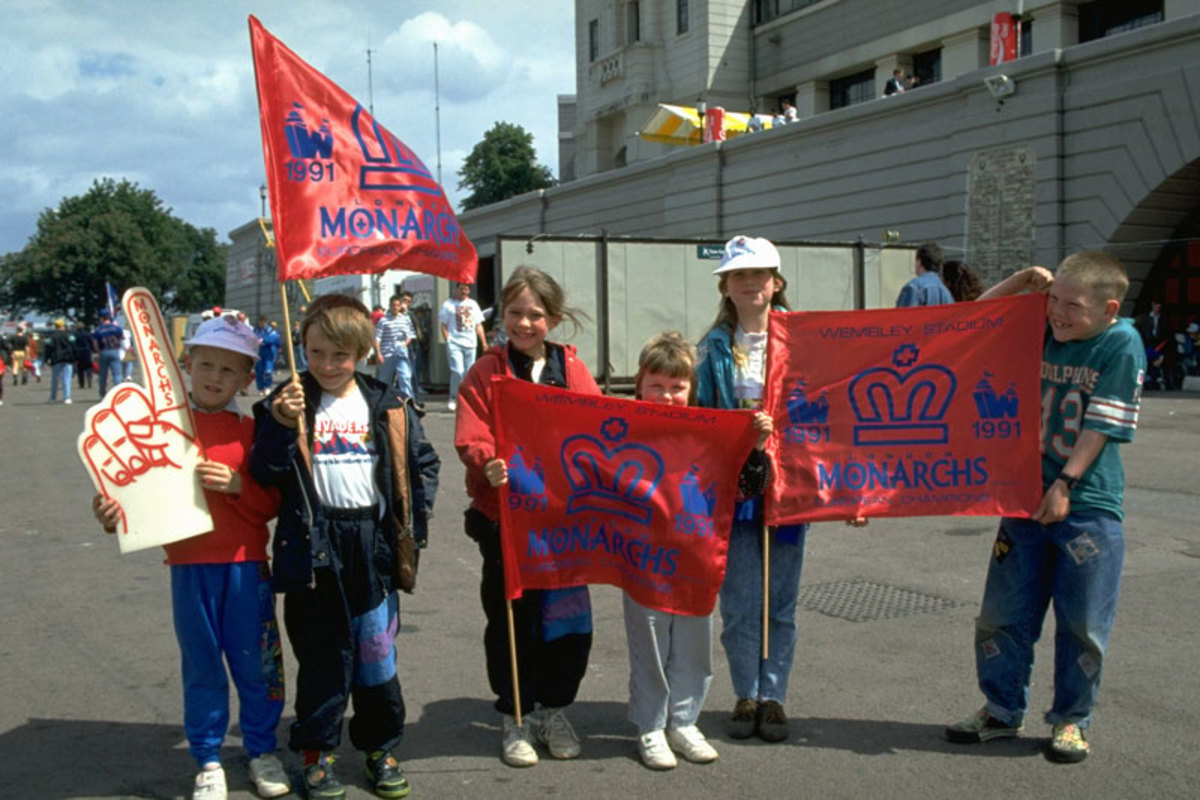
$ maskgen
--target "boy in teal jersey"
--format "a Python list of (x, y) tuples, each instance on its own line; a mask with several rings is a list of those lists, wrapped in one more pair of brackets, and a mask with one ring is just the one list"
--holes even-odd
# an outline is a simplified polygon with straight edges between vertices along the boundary
[(1053, 276), (1043, 267), (1025, 268), (985, 293), (985, 299), (1031, 290), (1048, 292), (1048, 327), (1041, 368), (1041, 442), (1044, 495), (1032, 519), (1004, 518), (993, 548), (975, 637), (977, 676), (987, 704), (973, 716), (945, 729), (950, 742), (977, 743), (1020, 734), (1027, 705), (1034, 651), (1049, 604), (1053, 601), (1056, 623), (1054, 700), (1045, 720), (1054, 727), (1045, 755), (1053, 761), (1072, 763), (1086, 759), (1090, 747), (1083, 731), (1089, 726), (1101, 676), (1104, 654), (1117, 603), (1124, 547), (1122, 526), (1124, 477), (1118, 444), (1133, 440), (1146, 364), (1141, 340), (1129, 321), (1116, 316), (1130, 284), (1120, 260), (1101, 252), (1082, 252), (1065, 258)]

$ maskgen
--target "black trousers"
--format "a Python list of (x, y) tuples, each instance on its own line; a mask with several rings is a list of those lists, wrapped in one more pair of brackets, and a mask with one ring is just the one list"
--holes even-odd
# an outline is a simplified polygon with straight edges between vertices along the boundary
[[(513, 610), (522, 715), (532, 712), (536, 704), (551, 707), (564, 707), (574, 701), (586, 670), (592, 642), (592, 634), (570, 634), (545, 642), (542, 623), (542, 591), (526, 590), (520, 599), (513, 601)], [(480, 595), (486, 619), (484, 645), (489, 684), (497, 697), (495, 708), (503, 714), (514, 714), (515, 710), (499, 525), (477, 510), (468, 508), (465, 518), (465, 530), (477, 543), (483, 559)]]
[[(397, 600), (387, 577), (387, 548), (380, 548), (378, 524), (372, 512), (333, 512), (329, 527), (330, 566), (314, 569), (315, 586), (285, 595), (284, 620), (298, 666), (295, 704), (296, 720), (291, 727), (289, 745), (292, 750), (333, 750), (340, 744), (342, 724), (348, 702), (353, 701), (354, 713), (349, 725), (350, 740), (356, 749), (367, 752), (393, 749), (403, 737), (406, 712), (391, 647), (383, 667), (389, 675), (380, 682), (364, 682), (355, 678), (363, 674), (361, 630), (364, 618), (387, 614), (380, 604), (394, 609)], [(394, 626), (375, 640), (394, 636)], [(378, 675), (380, 664), (367, 665)]]

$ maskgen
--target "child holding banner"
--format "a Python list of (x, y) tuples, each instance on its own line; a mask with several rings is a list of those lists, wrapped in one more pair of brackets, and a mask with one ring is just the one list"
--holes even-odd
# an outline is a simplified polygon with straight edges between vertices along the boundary
[[(214, 526), (211, 532), (166, 545), (175, 631), (181, 652), (184, 699), (184, 725), (190, 752), (200, 769), (195, 780), (193, 800), (224, 800), (227, 780), (218, 755), (230, 722), (227, 662), (240, 701), (239, 725), (249, 758), (250, 776), (260, 797), (278, 797), (291, 792), (287, 775), (276, 756), (276, 728), (284, 706), (284, 680), (279, 633), (266, 553), (269, 522), (279, 509), (278, 493), (264, 489), (245, 472), (253, 437), (253, 422), (236, 409), (236, 394), (253, 380), (259, 341), (247, 324), (221, 318), (204, 322), (189, 341), (185, 365), (192, 380), (190, 396), (198, 439), (207, 457), (197, 468)], [(108, 533), (115, 533), (122, 511), (118, 501), (98, 494), (93, 499), (93, 512)]]
[[(806, 525), (782, 526), (770, 532), (768, 620), (768, 655), (762, 658), (763, 554), (763, 495), (770, 467), (766, 454), (756, 448), (744, 466), (739, 481), (739, 497), (730, 534), (725, 578), (719, 595), (723, 627), (721, 639), (729, 664), (733, 687), (738, 698), (729, 722), (728, 735), (739, 739), (757, 735), (766, 742), (784, 741), (790, 732), (784, 708), (796, 637), (795, 611), (805, 547)], [(761, 409), (766, 371), (767, 327), (770, 310), (787, 310), (786, 283), (779, 271), (780, 261), (777, 249), (766, 239), (738, 235), (726, 243), (720, 266), (712, 273), (719, 276), (720, 307), (716, 321), (701, 341), (697, 373), (698, 405), (724, 409)]]
[[(631, 672), (629, 718), (638, 727), (640, 755), (644, 764), (651, 769), (670, 769), (676, 766), (675, 750), (694, 763), (708, 763), (717, 759), (719, 755), (696, 725), (712, 679), (711, 651), (712, 615), (692, 616), (645, 607), (626, 593), (624, 597), (624, 617)], [(676, 331), (653, 337), (641, 351), (635, 383), (637, 399), (669, 405), (691, 405), (695, 399), (695, 355), (692, 347)], [(758, 414), (755, 423), (760, 432), (759, 449), (764, 444), (773, 424), (766, 414)]]
[(1053, 277), (1042, 267), (1029, 267), (985, 292), (984, 298), (1048, 289), (1048, 335), (1043, 346), (1041, 451), (1044, 495), (1032, 518), (1003, 518), (993, 547), (975, 637), (977, 677), (987, 703), (975, 715), (945, 729), (951, 742), (976, 743), (1018, 735), (1023, 729), (1036, 642), (1049, 604), (1053, 602), (1056, 620), (1054, 701), (1044, 719), (1054, 727), (1044, 755), (1054, 762), (1075, 763), (1087, 758), (1090, 747), (1084, 732), (1089, 726), (1100, 682), (1107, 641), (1116, 611), (1124, 547), (1122, 523), (1124, 476), (1118, 445), (1133, 440), (1146, 364), (1141, 338), (1128, 320), (1116, 317), (1130, 283), (1120, 260), (1101, 252), (1081, 252), (1065, 258)]
[(465, 514), (465, 532), (477, 543), (483, 559), (481, 599), (486, 619), (484, 642), (489, 684), (497, 696), (495, 707), (502, 715), (502, 759), (512, 767), (536, 765), (539, 757), (530, 740), (530, 734), (547, 746), (553, 758), (574, 759), (580, 752), (580, 742), (564, 713), (575, 698), (586, 669), (592, 641), (590, 597), (586, 586), (555, 590), (531, 590), (511, 603), (517, 655), (522, 724), (517, 726), (500, 535), (500, 487), (508, 481), (506, 462), (496, 456), (490, 380), (495, 375), (508, 375), (534, 383), (599, 395), (599, 389), (573, 347), (548, 341), (547, 336), (565, 317), (579, 329), (579, 312), (567, 307), (561, 287), (548, 274), (524, 265), (516, 269), (503, 288), (500, 298), (507, 344), (490, 348), (473, 366), (459, 387), (455, 439), (455, 446), (466, 468), (466, 481), (471, 503)]
[(291, 728), (290, 747), (303, 753), (305, 786), (309, 797), (339, 798), (346, 790), (334, 772), (332, 751), (339, 745), (346, 704), (353, 699), (355, 713), (348, 726), (353, 745), (364, 753), (367, 776), (375, 795), (391, 799), (406, 796), (411, 788), (392, 751), (404, 737), (405, 707), (397, 675), (395, 639), (398, 625), (398, 589), (411, 591), (415, 583), (416, 547), (425, 543), (439, 464), (414, 412), (381, 382), (355, 371), (355, 365), (374, 348), (374, 332), (367, 309), (358, 300), (342, 295), (326, 295), (313, 300), (300, 328), (310, 368), (255, 405), (256, 428), (251, 471), (262, 482), (282, 489), (282, 506), (274, 540), (275, 590), (285, 593), (284, 619), (297, 661), (296, 719)]

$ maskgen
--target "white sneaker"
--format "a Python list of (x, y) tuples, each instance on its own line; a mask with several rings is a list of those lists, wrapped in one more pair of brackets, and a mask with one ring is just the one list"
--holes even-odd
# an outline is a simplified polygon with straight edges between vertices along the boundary
[(224, 770), (219, 763), (213, 762), (205, 765), (196, 776), (191, 800), (227, 800), (227, 790)]
[(68, 405), (72, 404), (72, 402), (71, 398), (67, 398), (63, 401), (64, 405)]
[(258, 795), (264, 798), (278, 797), (289, 794), (291, 790), (290, 782), (284, 767), (276, 756), (272, 753), (267, 753), (249, 761), (249, 773)]
[(536, 751), (531, 743), (527, 732), (528, 720), (524, 720), (522, 725), (518, 726), (513, 715), (503, 715), (503, 722), (502, 729), (503, 733), (502, 760), (511, 767), (526, 767), (536, 765), (539, 759)]
[(535, 730), (540, 741), (547, 745), (551, 755), (557, 759), (572, 759), (578, 756), (581, 751), (580, 741), (565, 715), (565, 710), (561, 708), (551, 708), (547, 707), (541, 709), (540, 724), (536, 725)]
[(640, 756), (644, 764), (650, 769), (659, 770), (674, 769), (677, 765), (677, 759), (669, 746), (663, 730), (659, 729), (645, 734), (639, 737), (638, 744)]
[(667, 736), (670, 746), (687, 760), (694, 763), (709, 763), (716, 760), (719, 754), (695, 725), (676, 727), (668, 729)]
[(448, 401), (448, 410), (452, 411), (456, 411), (457, 405), (456, 400), (452, 399)]

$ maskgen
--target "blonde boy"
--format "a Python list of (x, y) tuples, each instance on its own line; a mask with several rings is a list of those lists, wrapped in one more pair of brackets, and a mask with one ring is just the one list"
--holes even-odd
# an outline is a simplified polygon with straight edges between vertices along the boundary
[[(260, 797), (278, 797), (291, 792), (287, 775), (276, 756), (276, 728), (284, 706), (284, 673), (266, 550), (269, 535), (267, 525), (279, 508), (278, 493), (263, 488), (248, 475), (247, 468), (254, 430), (253, 421), (238, 410), (235, 396), (252, 381), (259, 341), (247, 324), (223, 317), (204, 322), (189, 341), (184, 365), (191, 378), (190, 396), (198, 438), (207, 458), (196, 467), (215, 526), (211, 532), (164, 546), (170, 568), (174, 625), (181, 652), (184, 699), (184, 725), (190, 751), (200, 769), (195, 780), (192, 800), (224, 800), (228, 792), (219, 752), (230, 721), (227, 664), (239, 696), (239, 724), (250, 761), (250, 776)], [(108, 533), (114, 533), (121, 509), (116, 501), (97, 495), (92, 503), (95, 514)]]
[(1107, 641), (1116, 610), (1124, 548), (1122, 524), (1124, 477), (1118, 445), (1134, 437), (1146, 362), (1140, 339), (1130, 322), (1117, 314), (1130, 284), (1120, 260), (1101, 252), (1081, 252), (1064, 259), (1054, 276), (1042, 267), (1029, 267), (985, 292), (984, 299), (1030, 290), (1047, 292), (1048, 333), (1043, 350), (1041, 390), (1042, 415), (1041, 440), (1044, 495), (1032, 519), (1004, 518), (991, 556), (981, 611), (976, 623), (976, 662), (979, 685), (988, 702), (974, 716), (945, 729), (950, 742), (975, 743), (1017, 735), (1023, 730), (1034, 652), (1048, 606), (1053, 600), (1056, 622), (1054, 701), (1044, 719), (1054, 727), (1044, 754), (1052, 761), (1067, 763), (1082, 761), (1091, 749), (1083, 731), (1089, 726), (1099, 686)]

